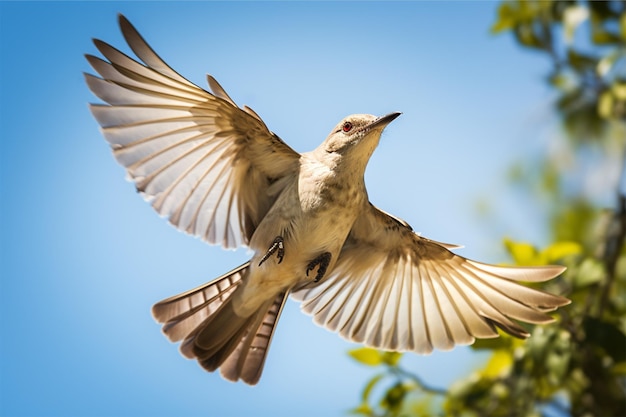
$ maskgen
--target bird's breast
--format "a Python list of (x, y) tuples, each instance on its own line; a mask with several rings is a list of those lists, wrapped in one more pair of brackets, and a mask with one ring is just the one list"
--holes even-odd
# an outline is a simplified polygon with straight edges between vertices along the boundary
[[(308, 265), (322, 254), (328, 252), (331, 256), (327, 274), (331, 272), (343, 245), (367, 196), (354, 184), (338, 181), (333, 173), (318, 168), (303, 172), (292, 184), (287, 186), (257, 228), (250, 242), (250, 246), (255, 252), (252, 261), (250, 275), (246, 287), (244, 299), (251, 299), (263, 298), (259, 292), (278, 292), (308, 279), (314, 279), (306, 274)], [(259, 266), (260, 261), (278, 236), (283, 239), (284, 255), (281, 261), (275, 256), (271, 256)]]

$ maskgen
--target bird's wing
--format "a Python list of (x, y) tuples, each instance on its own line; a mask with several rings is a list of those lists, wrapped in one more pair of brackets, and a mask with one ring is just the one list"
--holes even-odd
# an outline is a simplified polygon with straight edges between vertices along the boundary
[(435, 349), (447, 350), (458, 344), (463, 345), (471, 344), (477, 338), (497, 337), (496, 326), (517, 337), (528, 337), (527, 331), (516, 322), (545, 323), (554, 320), (546, 313), (570, 302), (566, 298), (546, 293), (520, 284), (515, 281), (541, 282), (555, 277), (565, 269), (560, 266), (532, 267), (505, 267), (483, 264), (453, 254), (446, 246), (415, 234), (406, 223), (385, 213), (370, 205), (355, 223), (331, 273), (318, 284), (309, 284), (294, 291), (294, 298), (302, 301), (302, 309), (313, 316), (315, 322), (349, 340), (388, 350), (428, 353)]
[(86, 80), (93, 93), (108, 104), (92, 104), (91, 109), (112, 149), (117, 161), (125, 167), (131, 180), (159, 214), (167, 217), (174, 226), (209, 242), (231, 247), (247, 244), (252, 234), (273, 203), (289, 177), (296, 173), (299, 155), (266, 127), (258, 115), (247, 107), (239, 108), (212, 77), (207, 78), (213, 94), (193, 84), (171, 69), (151, 48), (125, 17), (119, 15), (119, 23), (127, 43), (139, 59), (135, 60), (102, 41), (94, 40), (95, 45), (108, 61), (89, 55), (85, 56), (100, 77), (86, 74)]

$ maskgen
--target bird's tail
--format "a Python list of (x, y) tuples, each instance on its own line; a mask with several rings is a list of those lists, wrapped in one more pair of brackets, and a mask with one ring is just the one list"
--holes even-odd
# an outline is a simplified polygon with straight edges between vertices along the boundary
[(246, 318), (236, 314), (232, 307), (231, 296), (248, 272), (249, 262), (202, 286), (162, 301), (153, 306), (152, 313), (157, 322), (164, 323), (163, 330), (170, 341), (176, 342), (182, 340), (181, 351), (186, 358), (196, 358), (205, 369), (212, 372), (219, 368), (226, 379), (233, 381), (240, 379), (253, 386), (260, 378), (273, 333), (287, 296), (287, 292), (281, 293), (261, 306), (256, 312)]

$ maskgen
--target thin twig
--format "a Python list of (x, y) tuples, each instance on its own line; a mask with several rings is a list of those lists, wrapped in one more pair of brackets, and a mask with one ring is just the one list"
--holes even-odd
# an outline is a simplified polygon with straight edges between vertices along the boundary
[(434, 387), (424, 382), (419, 376), (415, 374), (398, 367), (392, 368), (392, 372), (399, 376), (412, 380), (422, 390), (433, 394), (440, 395), (444, 396), (448, 394), (447, 390), (442, 388)]
[(608, 227), (606, 235), (606, 240), (603, 257), (607, 278), (602, 287), (602, 292), (600, 296), (599, 311), (598, 317), (600, 318), (609, 300), (610, 290), (616, 277), (616, 267), (626, 236), (626, 196), (622, 194), (618, 194), (618, 206)]

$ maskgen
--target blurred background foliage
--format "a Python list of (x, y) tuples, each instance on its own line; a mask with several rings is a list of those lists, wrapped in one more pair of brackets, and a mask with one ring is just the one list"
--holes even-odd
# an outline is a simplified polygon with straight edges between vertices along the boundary
[(541, 250), (528, 243), (503, 239), (513, 264), (526, 265), (564, 264), (569, 268), (564, 275), (542, 286), (545, 290), (569, 297), (573, 303), (555, 313), (556, 323), (534, 327), (528, 340), (518, 340), (503, 334), (498, 339), (478, 340), (471, 348), (489, 353), (489, 358), (482, 368), (444, 389), (431, 386), (402, 364), (402, 354), (361, 347), (350, 352), (351, 358), (377, 371), (362, 390), (361, 403), (351, 411), (364, 416), (626, 416), (626, 207), (624, 162), (626, 153), (626, 2), (540, 1), (508, 1), (499, 3), (491, 34), (511, 34), (520, 47), (544, 55), (551, 64), (545, 80), (555, 93), (554, 109), (562, 122), (562, 132), (542, 157), (519, 162), (510, 168), (510, 185), (518, 188), (528, 200), (545, 208), (551, 244)]

